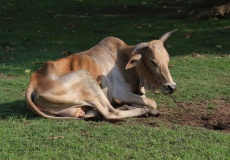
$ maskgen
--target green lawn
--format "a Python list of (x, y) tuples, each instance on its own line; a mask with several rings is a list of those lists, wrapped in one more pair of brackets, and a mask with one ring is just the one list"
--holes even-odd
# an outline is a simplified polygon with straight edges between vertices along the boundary
[[(0, 0), (0, 7), (0, 133), (1, 137), (0, 154), (0, 159), (124, 159), (226, 159), (230, 159), (230, 133), (189, 126), (181, 126), (177, 124), (166, 125), (163, 121), (154, 117), (146, 117), (146, 121), (157, 126), (138, 123), (138, 118), (131, 118), (115, 124), (107, 122), (77, 121), (72, 120), (66, 121), (58, 121), (40, 118), (27, 109), (24, 99), (25, 91), (29, 83), (29, 76), (35, 71), (47, 60), (54, 60), (66, 56), (64, 52), (79, 52), (90, 48), (107, 36), (114, 36), (123, 40), (128, 44), (133, 45), (158, 38), (166, 32), (178, 28), (177, 32), (166, 42), (165, 46), (171, 56), (170, 71), (178, 87), (175, 97), (179, 101), (184, 103), (195, 102), (203, 102), (222, 99), (229, 105), (230, 93), (230, 48), (229, 44), (230, 38), (229, 19), (207, 19), (202, 21), (185, 19), (178, 19), (165, 16), (168, 12), (177, 12), (178, 6), (158, 3), (150, 0), (142, 1), (121, 0), (107, 1), (103, 0), (95, 1), (91, 0), (49, 1), (32, 1)], [(160, 94), (147, 93), (147, 95), (155, 100), (159, 106), (164, 105), (171, 107), (176, 107), (171, 98)], [(180, 2), (184, 5), (191, 2)]]

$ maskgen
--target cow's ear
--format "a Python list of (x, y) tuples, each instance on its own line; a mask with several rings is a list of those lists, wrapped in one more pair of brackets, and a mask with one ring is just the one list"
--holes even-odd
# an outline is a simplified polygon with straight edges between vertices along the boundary
[(132, 56), (127, 64), (125, 69), (128, 69), (134, 67), (138, 64), (138, 62), (141, 58), (141, 54), (136, 54), (132, 55)]

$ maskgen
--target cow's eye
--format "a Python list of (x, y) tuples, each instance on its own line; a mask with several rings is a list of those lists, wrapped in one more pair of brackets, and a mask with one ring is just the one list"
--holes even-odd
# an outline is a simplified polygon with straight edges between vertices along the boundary
[(152, 59), (150, 60), (151, 64), (152, 64), (157, 67), (158, 65), (157, 66), (157, 61), (154, 59)]

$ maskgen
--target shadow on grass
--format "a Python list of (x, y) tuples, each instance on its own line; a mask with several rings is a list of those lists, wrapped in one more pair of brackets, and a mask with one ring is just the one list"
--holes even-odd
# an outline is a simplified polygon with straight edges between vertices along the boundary
[(34, 113), (29, 110), (29, 108), (27, 108), (27, 105), (25, 101), (23, 100), (16, 100), (18, 101), (9, 102), (1, 104), (0, 105), (0, 119), (7, 119), (11, 118), (18, 119), (35, 119), (33, 118), (37, 117)]

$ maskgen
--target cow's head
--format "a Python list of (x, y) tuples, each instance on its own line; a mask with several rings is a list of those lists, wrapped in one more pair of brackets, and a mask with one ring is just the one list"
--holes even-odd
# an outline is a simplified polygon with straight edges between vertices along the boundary
[(168, 65), (169, 61), (169, 55), (165, 48), (164, 48), (163, 44), (171, 34), (175, 32), (177, 30), (173, 30), (164, 34), (159, 40), (155, 40), (148, 42), (144, 42), (137, 45), (135, 47), (132, 53), (132, 55), (129, 61), (126, 66), (126, 69), (131, 68), (136, 66), (137, 71), (142, 84), (145, 88), (145, 89), (150, 90), (160, 89), (161, 92), (165, 94), (171, 94), (175, 92), (176, 90), (176, 84), (173, 80), (169, 71)]

